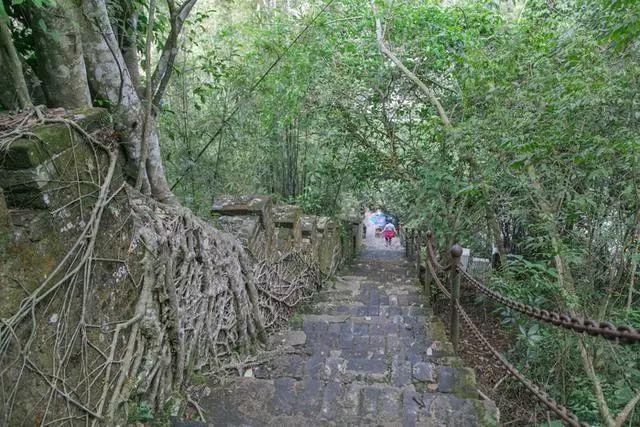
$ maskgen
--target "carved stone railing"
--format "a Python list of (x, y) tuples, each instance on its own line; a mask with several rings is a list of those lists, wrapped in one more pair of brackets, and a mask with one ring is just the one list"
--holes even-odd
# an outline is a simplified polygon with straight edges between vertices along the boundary
[(314, 215), (303, 215), (301, 218), (301, 222), (302, 240), (301, 244), (303, 249), (308, 251), (313, 254), (314, 257), (317, 257), (318, 245), (318, 231), (317, 229), (318, 217)]
[(273, 204), (270, 196), (254, 195), (244, 196), (220, 196), (213, 201), (212, 212), (216, 224), (225, 231), (236, 236), (256, 259), (270, 259), (274, 256), (276, 244), (275, 239), (275, 228), (273, 218)]
[[(301, 301), (306, 301), (355, 249), (358, 241), (354, 224), (339, 226), (330, 218), (301, 217), (298, 207), (274, 208), (271, 198), (263, 196), (237, 196), (216, 198), (212, 206), (213, 221), (206, 222), (181, 206), (163, 205), (141, 194), (125, 182), (124, 161), (118, 157), (117, 133), (107, 125), (90, 135), (86, 133), (105, 116), (101, 110), (77, 113), (49, 114), (26, 127), (16, 124), (12, 129), (0, 123), (0, 255), (0, 318), (0, 364), (8, 366), (28, 354), (30, 369), (20, 369), (20, 364), (3, 371), (1, 391), (11, 396), (12, 414), (0, 413), (0, 425), (13, 425), (29, 418), (30, 424), (77, 417), (109, 425), (125, 416), (123, 409), (132, 397), (143, 398), (156, 410), (161, 410), (171, 390), (184, 390), (193, 374), (200, 374), (266, 342), (266, 333), (285, 323)], [(97, 392), (60, 394), (60, 383), (68, 390), (81, 390), (88, 384), (96, 384)], [(286, 235), (291, 238), (284, 254), (275, 242)], [(46, 405), (48, 395), (62, 398), (56, 407)], [(13, 123), (24, 123), (27, 112)], [(105, 369), (91, 369), (101, 364)]]
[(302, 251), (309, 260), (317, 264), (321, 272), (326, 276), (332, 275), (344, 262), (357, 254), (362, 244), (362, 224), (359, 218), (351, 218), (340, 221), (340, 228), (336, 221), (329, 217), (319, 217), (312, 215), (302, 215), (301, 209), (294, 205), (274, 205), (270, 197), (262, 195), (240, 196), (218, 196), (213, 202), (212, 209), (215, 224), (223, 230), (236, 236), (257, 260), (274, 260), (288, 253)]
[(292, 205), (275, 205), (273, 211), (275, 230), (276, 249), (282, 254), (288, 253), (300, 248), (302, 240), (301, 217), (302, 210), (298, 206)]

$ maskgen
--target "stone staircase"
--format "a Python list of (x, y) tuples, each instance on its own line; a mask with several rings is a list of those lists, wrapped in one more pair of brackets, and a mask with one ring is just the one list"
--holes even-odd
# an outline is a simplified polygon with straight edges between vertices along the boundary
[[(493, 402), (479, 399), (473, 371), (461, 365), (445, 335), (442, 326), (433, 316), (414, 277), (413, 266), (403, 256), (403, 251), (399, 246), (389, 249), (372, 247), (372, 242), (366, 242), (370, 249), (363, 251), (348, 273), (325, 287), (303, 316), (294, 316), (290, 329), (272, 337), (271, 346), (286, 349), (285, 354), (266, 364), (253, 369), (226, 385), (212, 387), (211, 393), (201, 402), (209, 426), (260, 426), (264, 425), (303, 426), (327, 425), (480, 426), (497, 425), (498, 414)], [(195, 422), (176, 422), (175, 425), (203, 425)]]

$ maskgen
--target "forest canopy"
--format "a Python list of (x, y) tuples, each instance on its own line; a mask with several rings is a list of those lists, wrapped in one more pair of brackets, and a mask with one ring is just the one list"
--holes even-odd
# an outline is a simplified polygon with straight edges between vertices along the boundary
[[(640, 2), (633, 0), (465, 0), (195, 1), (3, 0), (0, 21), (0, 105), (8, 110), (42, 104), (52, 107), (103, 106), (109, 108), (120, 131), (131, 181), (160, 201), (183, 204), (206, 217), (214, 197), (224, 194), (267, 193), (279, 201), (296, 203), (309, 213), (352, 213), (368, 207), (383, 207), (399, 215), (408, 226), (436, 231), (442, 251), (458, 240), (479, 256), (488, 256), (494, 246), (508, 263), (490, 281), (506, 295), (544, 308), (570, 310), (590, 318), (640, 325), (639, 263), (640, 227), (640, 68)], [(637, 349), (584, 339), (543, 326), (532, 330), (532, 322), (505, 308), (494, 313), (516, 334), (516, 344), (508, 356), (583, 420), (604, 425), (634, 425), (639, 423), (640, 369)]]

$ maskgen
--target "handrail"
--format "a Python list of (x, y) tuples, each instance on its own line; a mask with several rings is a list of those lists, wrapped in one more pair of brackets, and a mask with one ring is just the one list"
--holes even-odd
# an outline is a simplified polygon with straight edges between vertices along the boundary
[(568, 329), (578, 333), (586, 333), (593, 336), (600, 336), (609, 340), (618, 340), (623, 344), (640, 342), (640, 331), (628, 325), (615, 325), (609, 322), (600, 322), (589, 319), (584, 319), (568, 314), (562, 314), (532, 306), (523, 303), (509, 298), (497, 292), (490, 289), (480, 281), (467, 272), (457, 267), (467, 282), (479, 291), (493, 300), (535, 319)]
[[(456, 350), (459, 331), (458, 316), (462, 317), (469, 329), (482, 344), (505, 369), (512, 376), (524, 385), (531, 393), (569, 425), (576, 427), (588, 426), (585, 422), (580, 422), (576, 415), (567, 408), (559, 404), (545, 392), (543, 388), (528, 379), (497, 350), (493, 346), (474, 323), (461, 304), (459, 298), (460, 277), (463, 277), (468, 285), (497, 302), (535, 319), (579, 333), (585, 333), (611, 340), (615, 340), (621, 344), (640, 342), (640, 331), (630, 326), (624, 325), (616, 326), (609, 322), (598, 322), (566, 314), (561, 314), (522, 303), (505, 296), (498, 292), (488, 288), (484, 283), (460, 267), (460, 257), (463, 249), (457, 244), (451, 248), (452, 263), (444, 267), (438, 261), (434, 246), (434, 235), (429, 230), (426, 241), (426, 279), (421, 274), (418, 268), (419, 280), (425, 286), (427, 294), (431, 299), (431, 282), (435, 283), (445, 297), (451, 301), (450, 308), (451, 319), (450, 324), (450, 337)], [(449, 271), (449, 290), (442, 282), (438, 275)], [(421, 265), (420, 259), (417, 266)]]
[[(489, 342), (480, 331), (460, 304), (456, 302), (458, 312), (474, 334), (483, 345), (502, 366), (513, 376), (519, 381), (546, 406), (555, 413), (569, 425), (573, 427), (585, 427), (589, 425), (579, 421), (576, 415), (572, 413), (569, 409), (559, 404), (552, 398), (539, 386), (528, 379), (496, 349)], [(432, 264), (431, 259), (427, 258), (427, 267), (433, 276), (433, 280), (441, 291), (447, 298), (451, 299), (452, 295), (446, 288), (438, 277), (437, 272)]]
[[(609, 340), (618, 340), (619, 343), (624, 344), (640, 342), (640, 331), (628, 325), (615, 325), (610, 322), (602, 322), (589, 319), (584, 319), (568, 314), (563, 314), (528, 305), (505, 296), (496, 291), (490, 289), (479, 280), (463, 269), (462, 270), (457, 263), (456, 268), (465, 279), (470, 284), (477, 290), (488, 297), (497, 302), (535, 319), (579, 333), (586, 333), (593, 336), (600, 336)], [(432, 257), (435, 252), (429, 240), (429, 256)]]

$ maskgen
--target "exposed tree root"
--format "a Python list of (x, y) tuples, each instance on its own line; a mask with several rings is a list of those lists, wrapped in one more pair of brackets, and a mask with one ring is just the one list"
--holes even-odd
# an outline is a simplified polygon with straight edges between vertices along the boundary
[[(109, 161), (106, 170), (96, 163), (95, 170), (104, 172), (94, 180), (100, 188), (90, 215), (66, 254), (42, 283), (23, 300), (18, 310), (0, 325), (0, 385), (2, 417), (0, 424), (33, 423), (44, 425), (77, 424), (106, 425), (123, 421), (130, 405), (144, 403), (157, 412), (177, 413), (189, 403), (186, 385), (194, 373), (221, 370), (239, 355), (253, 352), (266, 342), (267, 331), (284, 323), (295, 306), (310, 297), (321, 284), (322, 276), (317, 265), (308, 254), (301, 252), (287, 254), (275, 262), (251, 259), (236, 238), (216, 229), (184, 208), (160, 204), (141, 194), (127, 184), (114, 185), (114, 172), (119, 166), (117, 150), (99, 142), (67, 119), (44, 117), (37, 122), (66, 123), (82, 140), (101, 151)], [(101, 249), (131, 229), (128, 253), (124, 258), (103, 256)], [(126, 278), (113, 289), (106, 289), (99, 277), (101, 273), (118, 274), (122, 270)], [(29, 129), (13, 129), (5, 135), (12, 140)], [(106, 211), (110, 219), (121, 218), (117, 224), (103, 225)], [(31, 409), (23, 406), (34, 399), (38, 402)], [(110, 297), (114, 304), (104, 309)]]

